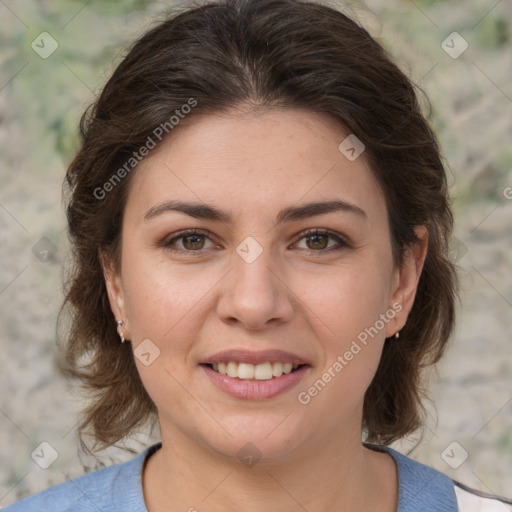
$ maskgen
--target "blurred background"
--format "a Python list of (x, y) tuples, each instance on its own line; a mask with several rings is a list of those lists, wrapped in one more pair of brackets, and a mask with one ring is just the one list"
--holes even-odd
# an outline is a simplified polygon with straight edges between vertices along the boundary
[[(65, 170), (77, 146), (77, 128), (80, 115), (101, 88), (129, 44), (172, 10), (177, 3), (147, 0), (99, 1), (0, 0), (0, 492), (1, 506), (98, 467), (97, 461), (78, 456), (75, 430), (81, 405), (79, 392), (57, 374), (55, 366), (56, 345), (55, 320), (62, 297), (62, 271), (69, 250), (60, 191)], [(430, 415), (421, 443), (414, 447), (417, 436), (394, 445), (397, 449), (477, 489), (512, 496), (512, 60), (512, 3), (508, 0), (437, 1), (433, 0), (372, 0), (347, 4), (330, 0), (330, 4), (358, 19), (390, 52), (401, 67), (425, 91), (432, 104), (423, 103), (438, 134), (449, 169), (449, 181), (457, 225), (451, 253), (460, 268), (462, 292), (457, 330), (445, 358), (429, 379)], [(105, 450), (101, 463), (107, 465), (132, 458), (132, 454), (119, 449)], [(157, 439), (143, 432), (125, 445), (138, 452)], [(43, 464), (36, 459), (41, 450), (51, 457)]]

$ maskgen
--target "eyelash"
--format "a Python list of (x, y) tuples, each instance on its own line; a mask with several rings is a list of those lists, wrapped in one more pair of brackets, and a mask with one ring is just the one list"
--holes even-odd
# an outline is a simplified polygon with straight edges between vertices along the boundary
[[(320, 255), (323, 253), (328, 253), (351, 247), (351, 245), (338, 234), (329, 230), (315, 228), (304, 231), (300, 235), (298, 241), (302, 240), (304, 238), (310, 238), (316, 235), (324, 235), (328, 236), (337, 242), (338, 246), (317, 250), (304, 250), (306, 254), (316, 256)], [(176, 242), (188, 236), (198, 235), (199, 236), (205, 236), (211, 239), (211, 235), (208, 231), (199, 229), (188, 229), (180, 232), (167, 241), (163, 243), (164, 249), (177, 253), (187, 253), (191, 254), (203, 252), (203, 249), (196, 250), (178, 249), (171, 246)]]

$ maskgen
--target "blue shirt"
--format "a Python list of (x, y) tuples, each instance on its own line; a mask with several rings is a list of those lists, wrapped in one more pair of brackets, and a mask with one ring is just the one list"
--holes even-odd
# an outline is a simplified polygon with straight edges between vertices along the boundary
[[(133, 512), (147, 512), (143, 496), (142, 481), (142, 471), (144, 460), (161, 447), (160, 442), (151, 446), (129, 461), (95, 471), (51, 487), (41, 492), (23, 499), (5, 508), (3, 512)], [(439, 471), (413, 460), (386, 446), (374, 446), (373, 448), (390, 454), (397, 464), (399, 492), (397, 512), (480, 512), (500, 510), (500, 504), (505, 512), (509, 510), (507, 506), (496, 500), (484, 499), (475, 496), (454, 486), (454, 481)]]

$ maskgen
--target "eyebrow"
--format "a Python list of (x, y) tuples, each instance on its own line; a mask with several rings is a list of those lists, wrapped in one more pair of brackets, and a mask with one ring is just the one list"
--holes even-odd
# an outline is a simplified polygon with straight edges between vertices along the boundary
[[(293, 206), (285, 208), (279, 212), (276, 218), (276, 224), (280, 224), (323, 214), (342, 211), (343, 212), (352, 213), (362, 218), (366, 219), (367, 215), (361, 208), (356, 205), (339, 199), (329, 201), (308, 203), (298, 206)], [(221, 210), (214, 206), (203, 203), (193, 203), (176, 200), (172, 200), (151, 207), (144, 215), (144, 221), (150, 220), (164, 213), (174, 211), (183, 213), (194, 218), (220, 222), (229, 223), (233, 220), (230, 214)]]

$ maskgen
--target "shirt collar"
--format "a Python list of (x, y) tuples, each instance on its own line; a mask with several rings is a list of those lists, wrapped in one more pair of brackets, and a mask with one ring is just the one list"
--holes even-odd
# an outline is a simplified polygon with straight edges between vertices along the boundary
[(397, 512), (438, 512), (458, 512), (458, 507), (452, 479), (437, 470), (411, 459), (389, 447), (381, 445), (365, 445), (370, 449), (386, 452), (392, 456), (397, 466), (398, 480), (398, 505)]
[[(365, 446), (376, 451), (386, 452), (392, 457), (396, 464), (398, 477), (398, 505), (397, 512), (441, 512), (458, 512), (458, 507), (452, 479), (437, 470), (411, 459), (391, 448), (383, 445), (373, 445), (365, 444)], [(142, 479), (142, 467), (145, 460), (161, 447), (162, 443), (158, 442), (147, 449), (139, 455), (141, 466), (139, 478)], [(142, 483), (140, 479), (139, 485), (142, 492)]]

